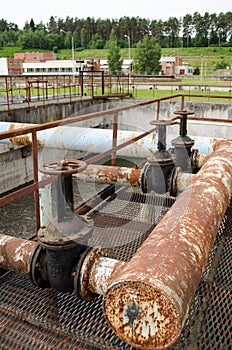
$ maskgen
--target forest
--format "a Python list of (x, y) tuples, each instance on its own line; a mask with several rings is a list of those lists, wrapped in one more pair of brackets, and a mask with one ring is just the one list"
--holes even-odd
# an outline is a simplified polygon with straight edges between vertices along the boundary
[(81, 51), (85, 49), (100, 49), (107, 48), (111, 31), (114, 30), (119, 48), (134, 47), (147, 35), (155, 38), (158, 45), (162, 48), (170, 48), (211, 47), (232, 46), (232, 12), (220, 13), (218, 14), (205, 12), (204, 16), (197, 12), (192, 15), (188, 14), (181, 18), (171, 17), (166, 21), (125, 16), (119, 19), (96, 19), (88, 17), (85, 19), (66, 17), (66, 19), (58, 18), (51, 16), (48, 23), (45, 24), (41, 22), (36, 24), (32, 18), (25, 22), (23, 29), (20, 29), (16, 23), (8, 23), (6, 19), (0, 19), (0, 48), (7, 47), (19, 47), (24, 50), (27, 49), (34, 49), (49, 50), (56, 52), (62, 49), (69, 49), (73, 42), (76, 51)]

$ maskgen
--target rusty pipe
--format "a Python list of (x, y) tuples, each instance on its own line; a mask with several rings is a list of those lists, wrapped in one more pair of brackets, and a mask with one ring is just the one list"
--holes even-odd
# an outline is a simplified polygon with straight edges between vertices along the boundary
[(17, 272), (23, 274), (28, 274), (30, 269), (30, 259), (35, 250), (38, 245), (37, 242), (14, 237), (2, 234), (0, 234), (0, 266), (1, 268)]
[(178, 198), (174, 204), (131, 259), (119, 273), (109, 287), (104, 297), (103, 304), (104, 313), (107, 321), (116, 334), (132, 346), (141, 349), (166, 349), (176, 342), (180, 334), (190, 302), (200, 281), (202, 273), (207, 261), (220, 225), (229, 202), (232, 190), (232, 140), (226, 140), (215, 146), (215, 150), (190, 184)]
[(90, 182), (94, 182), (108, 184), (113, 184), (117, 183), (122, 184), (129, 184), (134, 187), (141, 187), (141, 175), (142, 169), (136, 167), (136, 168), (121, 167), (115, 166), (111, 166), (92, 164), (94, 165), (88, 165), (87, 169), (82, 172), (77, 174), (73, 174), (73, 178), (79, 181)]
[[(77, 174), (73, 174), (73, 178), (78, 181), (99, 183), (106, 184), (129, 184), (133, 187), (141, 187), (141, 178), (143, 170), (142, 168), (133, 168), (113, 166), (98, 165), (94, 164), (92, 165), (88, 165), (86, 170), (82, 172)], [(193, 175), (194, 174), (182, 172), (179, 167), (178, 170), (173, 178), (173, 185), (175, 188), (175, 192), (178, 193), (182, 192), (191, 182)]]
[(97, 294), (102, 295), (106, 293), (108, 287), (115, 277), (120, 269), (127, 263), (104, 256), (104, 249), (94, 248), (93, 247), (84, 260), (81, 267), (80, 272), (79, 284), (80, 288), (79, 294), (83, 300), (87, 301), (91, 301)]

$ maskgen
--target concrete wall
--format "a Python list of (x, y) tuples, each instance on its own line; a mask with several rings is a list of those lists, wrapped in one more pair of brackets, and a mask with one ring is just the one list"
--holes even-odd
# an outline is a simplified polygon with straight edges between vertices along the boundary
[(62, 104), (61, 102), (57, 103), (53, 101), (45, 101), (47, 102), (40, 101), (28, 104), (26, 102), (13, 105), (10, 105), (10, 111), (7, 110), (7, 106), (5, 105), (0, 106), (0, 120), (3, 121), (15, 122), (30, 123), (39, 123), (37, 124), (63, 119), (69, 116), (80, 114), (82, 110), (83, 111), (96, 104), (96, 112), (99, 107), (102, 101), (94, 100), (88, 97), (81, 98), (73, 98), (71, 103), (69, 99), (62, 99)]
[[(101, 99), (92, 99), (89, 97), (85, 97), (81, 98), (73, 98), (71, 102), (68, 98), (58, 102), (51, 101), (30, 103), (30, 107), (26, 102), (10, 106), (10, 111), (8, 111), (6, 105), (0, 105), (0, 121), (29, 123), (45, 123), (51, 121), (63, 119), (70, 116), (74, 116), (96, 112), (123, 105), (124, 104), (132, 104), (137, 102), (140, 100), (128, 100), (124, 102), (116, 102), (112, 103)], [(230, 101), (226, 102), (210, 102), (188, 101), (186, 98), (185, 109), (192, 110), (195, 112), (195, 116), (206, 118), (215, 118), (232, 119), (232, 106)], [(145, 125), (149, 124), (152, 114), (152, 119), (156, 119), (157, 109), (157, 104), (153, 104), (136, 109), (120, 113), (123, 115), (126, 113), (125, 121), (129, 119), (131, 114), (133, 120), (128, 121), (130, 125), (135, 125), (143, 127), (145, 121)], [(174, 111), (181, 109), (180, 100), (161, 101), (160, 110), (160, 119), (171, 119), (174, 115)], [(146, 119), (141, 122), (141, 114), (148, 115), (148, 119)], [(96, 126), (87, 121), (87, 125)], [(135, 118), (137, 114), (140, 118)], [(104, 118), (100, 118), (99, 120), (106, 119)]]
[[(33, 177), (33, 170), (31, 152), (31, 147), (20, 147), (22, 148), (4, 146), (1, 145), (0, 150), (0, 167), (1, 171), (0, 182), (0, 194), (7, 192), (24, 184), (31, 181)], [(5, 151), (3, 153), (3, 146)]]
[[(151, 128), (150, 121), (157, 119), (157, 104), (151, 104), (146, 106), (140, 107), (135, 109), (127, 110), (121, 113), (123, 117), (119, 119), (120, 124), (120, 128), (127, 130), (139, 130), (143, 131)], [(232, 120), (232, 104), (229, 102), (224, 103), (222, 102), (206, 102), (190, 101), (186, 101), (184, 109), (194, 111), (194, 117), (209, 118), (214, 118)], [(181, 104), (180, 100), (162, 101), (160, 105), (159, 119), (170, 119), (176, 116), (173, 112), (181, 110)]]

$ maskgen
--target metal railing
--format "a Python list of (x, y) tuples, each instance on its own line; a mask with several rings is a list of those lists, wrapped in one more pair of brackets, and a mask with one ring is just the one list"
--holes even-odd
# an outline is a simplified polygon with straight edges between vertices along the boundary
[(22, 104), (22, 103), (26, 104), (28, 108), (34, 103), (39, 101), (44, 103), (44, 105), (49, 101), (54, 101), (58, 103), (63, 99), (67, 99), (71, 102), (78, 97), (90, 96), (92, 98), (97, 95), (107, 96), (108, 95), (116, 94), (129, 95), (129, 77), (124, 75), (120, 76), (106, 74), (102, 71), (88, 71), (86, 72), (82, 72), (78, 75), (38, 75), (24, 76), (20, 75), (16, 76), (0, 76), (0, 105), (7, 106), (8, 112), (9, 113), (13, 105)]
[[(169, 96), (162, 98), (149, 100), (129, 105), (88, 114), (68, 118), (61, 120), (26, 127), (22, 129), (17, 129), (10, 131), (0, 133), (0, 140), (12, 138), (22, 135), (26, 135), (31, 134), (31, 139), (33, 170), (34, 179), (33, 179), (32, 183), (22, 188), (0, 198), (0, 207), (22, 197), (34, 192), (35, 205), (36, 225), (37, 231), (40, 227), (39, 193), (39, 189), (52, 181), (52, 178), (41, 181), (38, 178), (38, 147), (37, 132), (49, 129), (54, 128), (60, 125), (67, 125), (92, 119), (102, 116), (106, 116), (112, 115), (113, 120), (112, 124), (113, 126), (112, 147), (109, 149), (86, 160), (86, 164), (93, 164), (111, 154), (111, 164), (114, 165), (116, 164), (117, 151), (127, 146), (152, 133), (156, 130), (156, 127), (151, 128), (140, 135), (130, 139), (119, 145), (117, 144), (118, 122), (118, 117), (120, 112), (145, 106), (152, 104), (157, 104), (156, 113), (156, 119), (159, 120), (161, 103), (168, 100), (176, 99), (180, 99), (180, 106), (183, 111), (185, 107), (185, 98), (189, 98), (189, 94), (177, 94), (175, 95)], [(174, 117), (170, 120), (176, 120), (178, 117)], [(228, 100), (228, 95), (224, 97)], [(202, 95), (193, 95), (199, 97)], [(222, 99), (222, 96), (217, 97)], [(211, 97), (215, 99), (215, 96)]]

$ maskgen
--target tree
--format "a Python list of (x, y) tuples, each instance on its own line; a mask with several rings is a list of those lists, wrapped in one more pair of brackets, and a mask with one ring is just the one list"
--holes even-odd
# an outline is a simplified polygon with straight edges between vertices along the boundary
[(182, 21), (183, 27), (183, 47), (187, 47), (191, 46), (191, 42), (193, 29), (192, 16), (190, 14), (186, 14), (183, 18), (183, 23)]
[(104, 47), (104, 42), (101, 37), (98, 33), (97, 33), (93, 35), (92, 38), (92, 39), (89, 46), (90, 49), (103, 49)]
[(161, 48), (157, 43), (156, 39), (154, 37), (150, 37), (146, 34), (143, 39), (137, 44), (137, 49), (135, 53), (134, 68), (135, 72), (142, 74), (146, 74), (150, 75), (153, 74), (157, 74), (160, 72), (161, 68), (160, 62), (161, 54)]
[(48, 28), (48, 32), (51, 34), (58, 34), (57, 22), (56, 21), (55, 17), (51, 16), (49, 20), (49, 22), (47, 26)]
[(108, 51), (107, 55), (109, 71), (112, 74), (120, 74), (122, 70), (122, 66), (123, 60), (121, 57), (120, 53), (120, 49), (117, 45), (117, 41), (116, 37), (115, 32), (116, 31), (112, 30), (110, 35), (110, 39), (108, 43)]
[(215, 70), (216, 72), (216, 70), (221, 69), (227, 69), (227, 67), (230, 67), (229, 63), (223, 60), (220, 60), (222, 61), (216, 63), (214, 71)]
[(178, 41), (181, 24), (179, 20), (175, 17), (170, 17), (165, 23), (165, 31), (167, 35), (167, 47), (178, 47)]
[(87, 37), (87, 32), (85, 28), (82, 28), (81, 33), (81, 47), (82, 45), (83, 49), (87, 49), (88, 44)]
[(198, 12), (195, 12), (193, 16), (193, 22), (195, 29), (196, 34), (194, 40), (193, 38), (194, 46), (199, 47), (207, 47), (208, 45), (208, 30), (209, 26), (208, 13), (205, 14), (205, 16), (201, 16)]
[(29, 25), (30, 29), (34, 32), (36, 29), (35, 24), (33, 19), (33, 17), (30, 21)]

